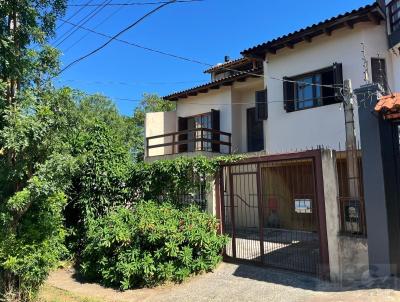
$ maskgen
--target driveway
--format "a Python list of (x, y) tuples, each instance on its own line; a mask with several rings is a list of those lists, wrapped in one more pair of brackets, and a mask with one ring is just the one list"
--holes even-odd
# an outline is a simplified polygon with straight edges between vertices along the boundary
[(73, 270), (59, 270), (52, 273), (47, 281), (48, 285), (85, 297), (89, 297), (106, 301), (153, 301), (157, 302), (202, 301), (226, 301), (230, 302), (239, 301), (272, 301), (299, 302), (303, 301), (312, 302), (328, 301), (332, 302), (343, 301), (347, 302), (394, 301), (400, 301), (400, 282), (396, 280), (387, 280), (383, 283), (371, 282), (367, 284), (359, 284), (346, 287), (323, 282), (312, 277), (294, 273), (246, 265), (222, 263), (213, 273), (196, 276), (181, 284), (177, 285), (172, 284), (150, 289), (140, 289), (121, 292), (102, 287), (96, 284), (82, 283), (73, 278)]

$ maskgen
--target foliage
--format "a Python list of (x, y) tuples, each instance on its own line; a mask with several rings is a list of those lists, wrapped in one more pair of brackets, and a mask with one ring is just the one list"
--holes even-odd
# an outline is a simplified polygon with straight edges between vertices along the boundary
[(65, 190), (69, 184), (70, 177), (75, 171), (75, 160), (70, 156), (64, 143), (66, 124), (62, 111), (58, 110), (64, 98), (64, 91), (55, 91), (51, 90), (39, 91), (33, 89), (19, 92), (17, 102), (3, 111), (4, 125), (0, 132), (0, 143), (2, 150), (0, 158), (0, 297), (9, 294), (15, 295), (19, 300), (28, 300), (34, 297), (40, 285), (46, 277), (50, 268), (56, 265), (59, 258), (65, 251), (63, 244), (65, 233), (63, 223), (62, 210), (66, 202)]
[(145, 117), (146, 113), (151, 112), (162, 112), (171, 111), (175, 110), (176, 106), (175, 102), (166, 101), (154, 94), (145, 94), (140, 104), (135, 108), (133, 116), (131, 120), (132, 126), (133, 126), (131, 130), (133, 131), (135, 139), (132, 145), (134, 154), (137, 161), (142, 161), (144, 156), (144, 129)]
[(88, 243), (84, 250), (80, 271), (85, 278), (96, 280), (107, 286), (114, 286), (124, 290), (140, 286), (153, 286), (168, 281), (181, 282), (189, 275), (212, 270), (221, 259), (220, 255), (227, 239), (217, 233), (218, 224), (215, 218), (192, 207), (179, 210), (167, 203), (160, 205), (153, 202), (141, 202), (136, 205), (134, 211), (121, 207), (102, 218), (92, 221), (88, 233)]
[(48, 80), (58, 72), (58, 51), (45, 43), (54, 35), (56, 18), (64, 14), (66, 4), (66, 0), (33, 0), (31, 1), (1, 1), (0, 6), (0, 90), (0, 299), (31, 300), (35, 295), (39, 286), (65, 250), (63, 246), (64, 231), (61, 211), (66, 202), (65, 190), (75, 167), (75, 161), (69, 154), (64, 142), (66, 125), (66, 120), (63, 116), (62, 105), (65, 91), (55, 91)]
[[(161, 196), (165, 200), (176, 202), (179, 195), (195, 195), (200, 186), (204, 186), (205, 182), (213, 177), (218, 170), (221, 162), (233, 162), (238, 160), (242, 157), (234, 155), (235, 156), (224, 156), (209, 158), (202, 156), (194, 157), (190, 158), (186, 157), (181, 157), (170, 160), (161, 160), (150, 163), (141, 162), (132, 167), (129, 182), (129, 186), (135, 199), (154, 200), (159, 200)], [(211, 189), (204, 187), (205, 190)]]
[(70, 152), (76, 159), (78, 168), (72, 178), (71, 186), (67, 190), (68, 204), (65, 210), (66, 224), (69, 230), (68, 245), (71, 251), (79, 252), (85, 236), (85, 224), (88, 219), (102, 215), (117, 205), (126, 203), (129, 196), (129, 190), (126, 185), (130, 167), (133, 161), (130, 151), (132, 143), (132, 137), (129, 130), (130, 124), (127, 118), (120, 115), (115, 106), (110, 100), (100, 95), (86, 95), (73, 90), (71, 98), (73, 105), (69, 114), (73, 123), (69, 129), (67, 140), (70, 148)]

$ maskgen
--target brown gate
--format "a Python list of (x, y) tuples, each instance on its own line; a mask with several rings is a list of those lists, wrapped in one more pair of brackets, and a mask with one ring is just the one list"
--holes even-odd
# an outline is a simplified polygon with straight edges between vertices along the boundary
[[(320, 151), (311, 151), (288, 155), (270, 156), (246, 160), (223, 166), (221, 172), (220, 187), (222, 229), (231, 239), (225, 250), (226, 260), (238, 260), (249, 261), (274, 267), (319, 275), (326, 274), (327, 258), (325, 247), (320, 242), (326, 242), (325, 215), (322, 222), (319, 218), (321, 209), (325, 213), (323, 205), (323, 192), (318, 192), (317, 188), (323, 183), (317, 180), (320, 175)], [(320, 224), (324, 228), (321, 234)]]

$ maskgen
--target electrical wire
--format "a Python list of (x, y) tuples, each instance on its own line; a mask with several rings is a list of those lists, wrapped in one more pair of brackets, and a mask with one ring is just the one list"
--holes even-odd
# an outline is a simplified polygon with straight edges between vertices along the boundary
[[(159, 4), (168, 3), (167, 1), (159, 1), (155, 2), (138, 2), (130, 3), (132, 2), (124, 3), (112, 3), (106, 5), (108, 6), (134, 6), (151, 5), (155, 5)], [(89, 5), (81, 4), (69, 4), (66, 6), (71, 7), (86, 7), (95, 6), (99, 6), (102, 4), (93, 4)], [(202, 2), (205, 0), (179, 0), (175, 2), (178, 3), (183, 3), (198, 2)]]
[[(54, 45), (60, 41), (66, 36), (79, 26), (96, 11), (100, 8), (95, 8), (85, 15), (76, 23), (70, 23), (70, 20), (66, 19), (68, 20), (58, 19), (62, 22), (63, 26), (64, 24), (68, 24), (72, 25), (72, 27), (68, 29), (58, 37), (57, 37), (53, 43), (53, 45)], [(104, 0), (103, 4), (105, 4), (107, 0)]]
[[(89, 4), (94, 0), (90, 0), (84, 4), (70, 16), (67, 20), (68, 21), (69, 21), (78, 14), (85, 8), (89, 6)], [(59, 30), (67, 23), (63, 23), (57, 27), (56, 30)]]
[[(122, 7), (124, 6), (119, 6), (115, 11), (110, 14), (93, 28), (96, 29), (102, 25), (108, 20), (115, 15), (124, 8)], [(87, 33), (63, 51), (65, 55), (66, 51), (67, 52), (81, 41), (87, 37), (90, 33), (91, 32), (87, 32)], [(132, 1), (134, 0), (130, 0)]]
[(172, 0), (160, 5), (155, 8), (147, 13), (130, 25), (119, 32), (115, 35), (111, 37), (108, 41), (92, 51), (85, 55), (77, 59), (70, 63), (59, 72), (59, 74), (60, 74), (75, 64), (85, 59), (99, 51), (105, 47), (118, 37), (132, 28), (138, 24), (146, 18), (153, 14), (164, 7), (177, 1), (178, 0)]
[[(81, 29), (103, 37), (106, 37), (114, 40), (137, 48), (167, 56), (177, 59), (202, 65), (208, 67), (212, 67), (216, 65), (214, 64), (207, 63), (196, 59), (185, 57), (178, 55), (159, 50), (148, 47), (131, 42), (108, 35), (94, 30), (83, 26), (77, 25), (69, 21), (63, 20), (65, 22), (76, 26)], [(268, 76), (268, 78), (279, 81), (284, 82), (289, 82), (307, 85), (312, 86), (324, 87), (329, 88), (340, 88), (344, 85), (327, 85), (311, 83), (286, 79), (277, 78), (279, 77)], [(221, 66), (222, 67), (218, 67), (223, 70), (236, 72), (250, 75), (256, 77), (265, 78), (265, 76), (261, 74), (256, 73), (247, 71), (241, 71), (234, 69)]]
[(114, 81), (83, 81), (71, 79), (67, 79), (63, 80), (60, 79), (55, 81), (60, 83), (64, 82), (81, 83), (87, 85), (123, 85), (127, 86), (138, 85), (166, 85), (177, 84), (198, 83), (203, 83), (208, 81), (202, 80), (185, 81), (167, 82), (134, 82)]
[[(194, 102), (184, 102), (184, 105), (193, 105), (200, 106), (198, 105), (211, 106), (221, 106), (242, 105), (256, 104), (256, 100), (247, 101), (246, 103), (243, 99), (242, 101), (237, 101), (229, 103), (214, 103)], [(121, 97), (107, 96), (111, 99), (124, 101), (135, 102), (140, 102), (143, 100), (137, 99), (125, 98)], [(278, 100), (268, 101), (267, 104), (272, 104), (279, 103), (284, 104), (283, 98), (282, 100)], [(297, 102), (299, 101), (304, 102), (308, 100), (296, 99), (292, 99), (294, 100), (288, 100), (284, 102)], [(327, 97), (322, 97), (318, 99), (325, 99), (334, 97), (332, 96), (325, 96)], [(314, 106), (309, 108), (314, 108), (315, 106)], [(316, 106), (316, 107), (322, 107), (320, 106)]]
[[(84, 25), (87, 23), (97, 15), (105, 8), (105, 4), (109, 3), (113, 0), (105, 0), (102, 7), (97, 7), (86, 19), (83, 23), (81, 21), (80, 25)], [(55, 45), (57, 47), (58, 47), (65, 41), (70, 37), (77, 32), (79, 28), (77, 27), (75, 27), (67, 36)]]

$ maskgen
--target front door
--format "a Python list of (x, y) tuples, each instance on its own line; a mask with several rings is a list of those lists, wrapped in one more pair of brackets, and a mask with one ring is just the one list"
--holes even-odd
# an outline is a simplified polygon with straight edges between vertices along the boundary
[(261, 121), (256, 119), (256, 112), (255, 108), (250, 108), (248, 109), (247, 110), (247, 152), (253, 152), (262, 151), (264, 148), (264, 140), (263, 123), (262, 119)]

